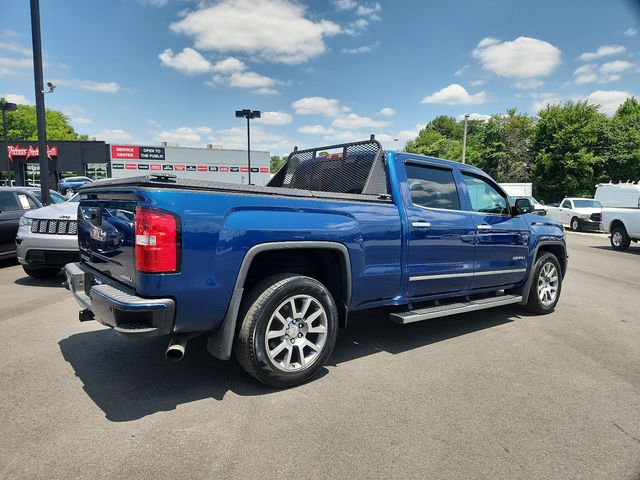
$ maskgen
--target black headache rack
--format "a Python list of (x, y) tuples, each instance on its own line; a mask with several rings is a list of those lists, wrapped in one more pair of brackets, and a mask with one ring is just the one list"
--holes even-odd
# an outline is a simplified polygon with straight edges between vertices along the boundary
[(285, 164), (270, 181), (266, 186), (324, 192), (386, 196), (389, 192), (385, 167), (385, 158), (383, 148), (372, 134), (369, 140), (318, 147), (302, 150), (295, 149), (289, 156)]

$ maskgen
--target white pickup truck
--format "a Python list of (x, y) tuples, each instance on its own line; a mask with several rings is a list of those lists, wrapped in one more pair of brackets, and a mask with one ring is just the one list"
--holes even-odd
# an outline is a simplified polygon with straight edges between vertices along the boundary
[(605, 232), (610, 234), (610, 240), (612, 248), (619, 251), (623, 251), (629, 248), (631, 241), (637, 242), (640, 241), (640, 208), (604, 208), (602, 211), (602, 225)]
[(546, 206), (547, 216), (564, 224), (569, 226), (573, 231), (588, 230), (601, 230), (602, 209), (603, 205), (597, 200), (586, 198), (565, 198), (558, 207)]

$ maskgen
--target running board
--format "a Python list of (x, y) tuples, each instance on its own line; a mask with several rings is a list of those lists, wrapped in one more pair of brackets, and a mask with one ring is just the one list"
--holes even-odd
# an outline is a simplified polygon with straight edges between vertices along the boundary
[(505, 305), (522, 302), (522, 296), (514, 295), (502, 295), (465, 302), (453, 303), (445, 305), (440, 305), (412, 311), (391, 313), (390, 318), (394, 323), (404, 324), (447, 316), (475, 311)]

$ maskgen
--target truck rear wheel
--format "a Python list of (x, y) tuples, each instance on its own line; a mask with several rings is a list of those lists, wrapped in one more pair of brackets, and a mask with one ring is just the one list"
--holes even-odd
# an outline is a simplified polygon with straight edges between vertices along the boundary
[(533, 313), (540, 314), (544, 314), (551, 313), (555, 308), (560, 296), (562, 280), (560, 264), (556, 256), (549, 252), (545, 252), (537, 258), (533, 268), (533, 280), (531, 283), (527, 305), (527, 309)]
[(611, 234), (610, 241), (611, 245), (614, 250), (623, 251), (628, 249), (631, 243), (631, 239), (627, 233), (625, 228), (621, 226), (614, 228)]
[(312, 278), (294, 274), (283, 274), (270, 277), (255, 286), (244, 300), (240, 312), (241, 325), (236, 339), (234, 351), (239, 362), (248, 373), (267, 385), (280, 388), (291, 387), (308, 381), (321, 369), (330, 356), (336, 340), (338, 320), (337, 308), (330, 293), (323, 284)]

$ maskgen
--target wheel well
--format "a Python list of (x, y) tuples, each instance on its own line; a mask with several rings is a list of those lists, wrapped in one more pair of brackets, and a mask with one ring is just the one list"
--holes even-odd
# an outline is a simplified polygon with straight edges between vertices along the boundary
[(303, 248), (289, 249), (285, 248), (260, 252), (253, 258), (244, 282), (245, 293), (264, 278), (281, 273), (294, 273), (311, 277), (321, 282), (329, 291), (337, 304), (340, 320), (340, 326), (346, 327), (348, 294), (349, 288), (348, 270), (344, 256), (337, 250), (325, 248)]
[(610, 231), (612, 233), (615, 228), (622, 227), (626, 232), (626, 228), (624, 224), (621, 220), (619, 220), (617, 219), (612, 221), (609, 232)]
[(562, 275), (566, 274), (566, 259), (565, 248), (561, 245), (548, 244), (550, 245), (541, 245), (537, 252), (536, 259), (543, 253), (546, 252), (552, 253), (557, 258), (562, 270)]

